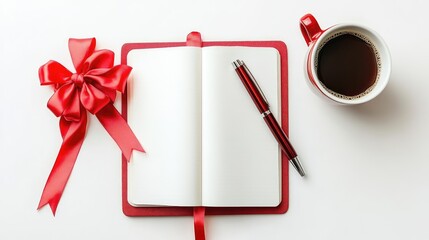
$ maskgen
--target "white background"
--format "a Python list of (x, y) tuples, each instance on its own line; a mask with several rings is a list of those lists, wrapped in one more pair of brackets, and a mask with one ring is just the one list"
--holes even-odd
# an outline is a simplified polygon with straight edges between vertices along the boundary
[[(53, 217), (48, 206), (36, 212), (40, 195), (61, 143), (57, 119), (45, 106), (52, 93), (51, 88), (39, 86), (38, 68), (51, 58), (73, 69), (66, 44), (69, 37), (97, 37), (97, 48), (109, 48), (116, 52), (116, 63), (119, 63), (120, 47), (126, 42), (159, 41), (183, 41), (189, 31), (197, 30), (201, 32), (204, 40), (283, 40), (288, 45), (290, 96), (290, 137), (308, 173), (308, 178), (301, 179), (293, 170), (290, 175), (290, 209), (285, 215), (245, 216), (206, 216), (206, 239), (429, 239), (428, 221), (429, 209), (429, 160), (428, 156), (429, 112), (427, 94), (429, 90), (428, 68), (429, 34), (427, 27), (429, 20), (427, 1), (374, 1), (370, 0), (304, 1), (234, 1), (228, 0), (206, 1), (98, 1), (78, 0), (66, 2), (58, 1), (40, 1), (0, 0), (0, 193), (0, 239), (193, 239), (193, 219), (189, 217), (164, 217), (130, 218), (123, 215), (121, 208), (121, 174), (120, 151), (95, 117), (91, 116), (87, 135), (71, 177), (58, 207), (57, 216)], [(393, 61), (391, 80), (383, 93), (368, 104), (351, 107), (334, 106), (322, 101), (309, 90), (304, 78), (303, 65), (307, 48), (299, 29), (299, 18), (309, 12), (313, 13), (323, 28), (342, 22), (359, 23), (370, 27), (382, 35), (390, 48)]]

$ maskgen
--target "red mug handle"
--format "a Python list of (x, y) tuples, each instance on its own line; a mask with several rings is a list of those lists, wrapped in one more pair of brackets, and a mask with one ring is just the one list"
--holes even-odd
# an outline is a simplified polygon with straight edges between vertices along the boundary
[(314, 17), (314, 16), (310, 14), (305, 14), (300, 20), (300, 26), (301, 32), (308, 46), (309, 44), (313, 42), (321, 35), (323, 31), (321, 29), (317, 21)]

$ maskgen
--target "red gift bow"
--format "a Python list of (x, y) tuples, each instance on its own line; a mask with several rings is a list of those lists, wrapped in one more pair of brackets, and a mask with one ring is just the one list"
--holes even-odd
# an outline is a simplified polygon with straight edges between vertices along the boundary
[(41, 85), (53, 85), (56, 90), (48, 102), (48, 107), (58, 118), (60, 115), (60, 128), (63, 141), (54, 165), (48, 178), (37, 209), (49, 204), (54, 215), (58, 204), (72, 170), (85, 136), (87, 121), (87, 115), (86, 110), (95, 115), (103, 126), (118, 145), (126, 159), (130, 160), (132, 149), (145, 152), (141, 145), (128, 125), (113, 105), (116, 95), (116, 91), (124, 92), (127, 80), (132, 68), (126, 65), (119, 65), (113, 66), (114, 60), (114, 53), (109, 50), (95, 50), (96, 41), (94, 37), (89, 39), (69, 39), (69, 49), (76, 72), (72, 73), (58, 62), (52, 60), (40, 67), (39, 76)]

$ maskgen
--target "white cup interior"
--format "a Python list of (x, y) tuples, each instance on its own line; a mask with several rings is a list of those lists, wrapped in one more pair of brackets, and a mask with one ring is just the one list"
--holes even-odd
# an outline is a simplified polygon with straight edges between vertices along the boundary
[[(389, 51), (383, 39), (375, 32), (365, 27), (352, 24), (340, 24), (332, 27), (323, 32), (317, 40), (312, 48), (310, 59), (310, 69), (316, 85), (323, 94), (335, 102), (345, 104), (360, 104), (368, 101), (380, 94), (387, 84), (390, 76), (391, 68), (391, 60)], [(348, 98), (343, 96), (343, 97), (328, 89), (323, 85), (318, 77), (316, 68), (318, 59), (317, 59), (319, 51), (325, 43), (336, 36), (343, 34), (344, 33), (355, 34), (366, 41), (369, 41), (373, 46), (376, 52), (376, 56), (379, 57), (378, 66), (378, 73), (376, 82), (372, 89), (358, 97)]]

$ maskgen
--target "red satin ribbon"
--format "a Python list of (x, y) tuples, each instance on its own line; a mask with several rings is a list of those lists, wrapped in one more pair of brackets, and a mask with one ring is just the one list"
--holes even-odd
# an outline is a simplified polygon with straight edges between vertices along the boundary
[(198, 240), (205, 240), (205, 229), (204, 227), (205, 207), (194, 207), (193, 216), (194, 214), (194, 227), (195, 239)]
[(202, 47), (202, 41), (201, 34), (198, 32), (197, 32), (193, 31), (195, 32), (190, 32), (187, 36), (186, 44), (187, 46)]
[(41, 85), (54, 85), (55, 92), (48, 102), (48, 107), (60, 120), (60, 129), (63, 141), (54, 165), (48, 178), (37, 209), (49, 204), (54, 215), (63, 192), (85, 137), (87, 122), (87, 111), (95, 115), (103, 126), (118, 145), (128, 161), (133, 149), (144, 152), (144, 150), (127, 123), (113, 105), (116, 95), (116, 91), (124, 92), (127, 80), (132, 68), (126, 65), (113, 66), (114, 60), (114, 53), (109, 50), (95, 50), (96, 41), (94, 37), (89, 39), (69, 39), (69, 48), (76, 74), (71, 72), (59, 63), (52, 60), (40, 67), (39, 76)]

